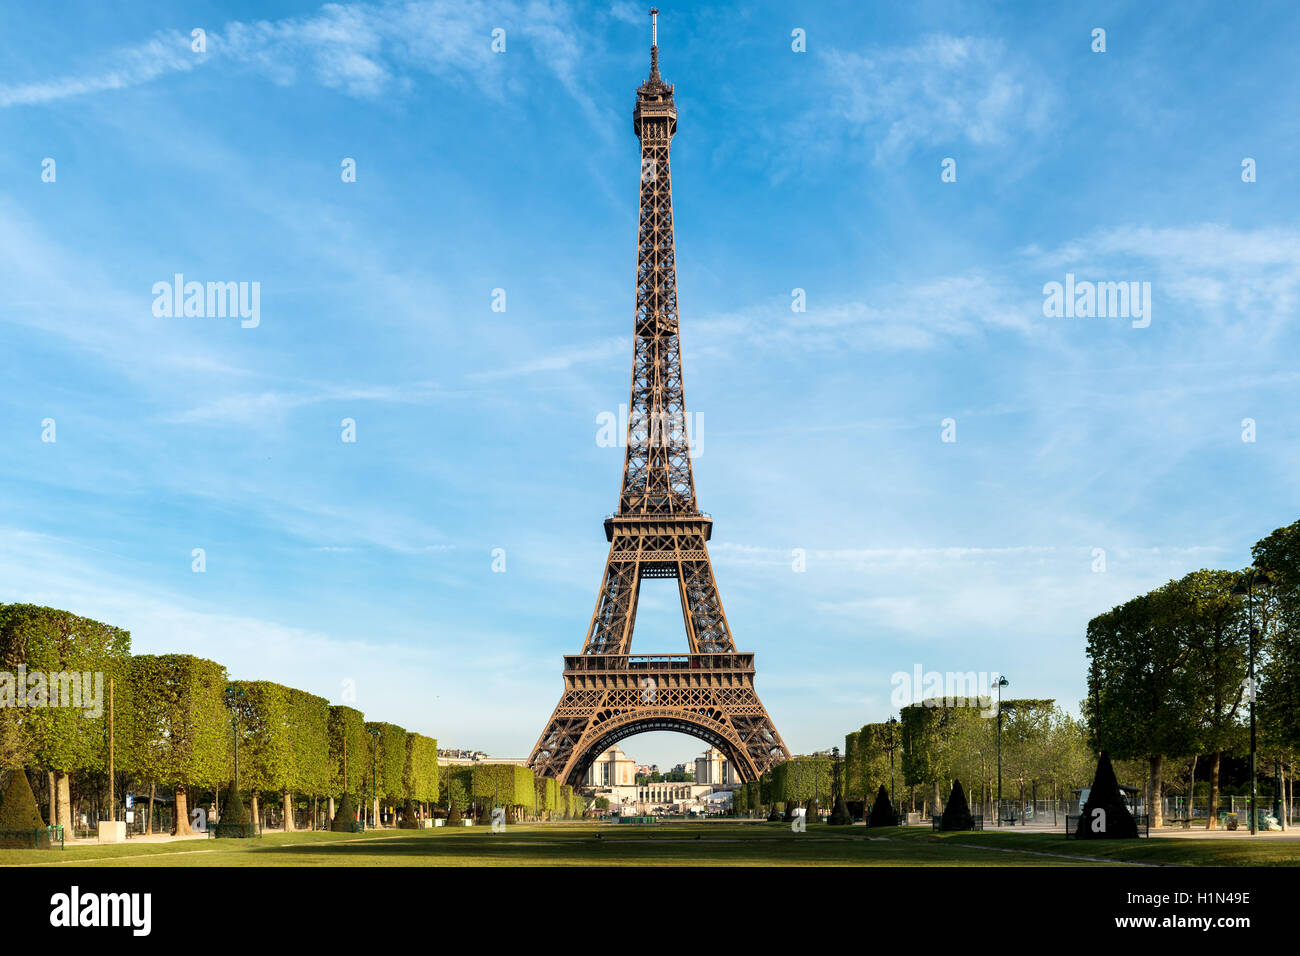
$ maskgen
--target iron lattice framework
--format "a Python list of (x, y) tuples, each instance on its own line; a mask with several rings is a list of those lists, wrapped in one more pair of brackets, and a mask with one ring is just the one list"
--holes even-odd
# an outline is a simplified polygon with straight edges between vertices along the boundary
[[(563, 695), (528, 761), (539, 774), (579, 785), (594, 758), (622, 738), (650, 730), (677, 730), (708, 741), (726, 755), (742, 779), (752, 780), (789, 754), (753, 688), (753, 654), (738, 654), (721, 604), (707, 548), (713, 522), (696, 504), (681, 366), (669, 149), (678, 124), (672, 88), (659, 75), (656, 12), (652, 11), (651, 73), (638, 90), (633, 119), (642, 155), (637, 260), (634, 350), (625, 464), (618, 510), (603, 522), (610, 550), (598, 599), (581, 656), (566, 657)], [(689, 654), (633, 656), (630, 651), (641, 579), (676, 578), (689, 647)]]

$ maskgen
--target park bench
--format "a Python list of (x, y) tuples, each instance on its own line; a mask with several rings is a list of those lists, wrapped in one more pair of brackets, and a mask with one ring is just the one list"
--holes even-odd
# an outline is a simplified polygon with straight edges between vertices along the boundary
[[(984, 830), (982, 814), (972, 815), (973, 824), (970, 830)], [(942, 816), (936, 816), (931, 818), (932, 830), (941, 830)]]

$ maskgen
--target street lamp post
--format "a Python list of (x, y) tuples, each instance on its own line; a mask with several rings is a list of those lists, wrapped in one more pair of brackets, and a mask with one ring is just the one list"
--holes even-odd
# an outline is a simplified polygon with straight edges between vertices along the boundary
[(890, 798), (891, 806), (897, 815), (894, 788), (894, 751), (896, 747), (895, 730), (898, 722), (896, 718), (891, 717), (887, 722), (889, 728), (889, 744), (888, 748), (890, 756)]
[(997, 753), (998, 775), (996, 816), (998, 827), (1002, 826), (1002, 815), (1001, 811), (1002, 797), (1002, 760), (1001, 747), (1002, 715), (1001, 704), (1002, 688), (1010, 683), (1005, 676), (999, 675), (997, 686), (998, 699), (997, 722)]
[(1249, 738), (1251, 787), (1249, 807), (1251, 835), (1257, 834), (1257, 747), (1255, 701), (1256, 693), (1255, 670), (1255, 648), (1257, 632), (1254, 622), (1254, 598), (1256, 587), (1267, 587), (1272, 581), (1264, 571), (1251, 567), (1241, 574), (1232, 589), (1232, 594), (1247, 597), (1248, 652), (1248, 676)]
[(233, 790), (237, 793), (239, 789), (239, 705), (240, 699), (246, 697), (245, 691), (237, 686), (231, 685), (226, 688), (225, 693), (226, 705), (231, 709), (234, 762), (234, 769)]
[(377, 829), (379, 825), (377, 798), (377, 749), (380, 732), (377, 728), (370, 728), (369, 732), (372, 737), (372, 798), (371, 802), (372, 826)]

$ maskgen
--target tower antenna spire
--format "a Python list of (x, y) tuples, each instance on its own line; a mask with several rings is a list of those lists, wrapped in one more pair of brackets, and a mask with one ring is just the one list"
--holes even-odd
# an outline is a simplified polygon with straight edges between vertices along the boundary
[(650, 12), (651, 16), (652, 34), (651, 59), (651, 76), (657, 78), (659, 74), (658, 67), (657, 32), (657, 19), (659, 11), (657, 8), (651, 8)]

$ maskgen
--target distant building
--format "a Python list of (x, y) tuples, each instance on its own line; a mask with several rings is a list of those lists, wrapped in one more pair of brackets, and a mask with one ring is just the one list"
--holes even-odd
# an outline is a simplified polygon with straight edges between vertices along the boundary
[(471, 765), (478, 763), (496, 763), (522, 765), (527, 765), (528, 758), (516, 758), (494, 757), (483, 751), (441, 748), (437, 752), (437, 761), (440, 766)]
[(726, 785), (737, 785), (740, 781), (733, 767), (723, 754), (715, 748), (710, 747), (703, 755), (695, 759), (693, 776), (695, 784)]
[(672, 769), (678, 773), (696, 775), (693, 781), (636, 782), (638, 777), (645, 778), (658, 771), (657, 765), (639, 765), (616, 746), (608, 749), (595, 759), (584, 780), (597, 797), (607, 797), (613, 811), (646, 813), (665, 812), (682, 813), (724, 809), (730, 806), (730, 794), (723, 790), (740, 783), (729, 761), (713, 747), (692, 763), (679, 764)]
[(587, 785), (599, 788), (634, 786), (638, 769), (634, 762), (618, 746), (613, 746), (599, 755), (588, 770), (585, 779)]

